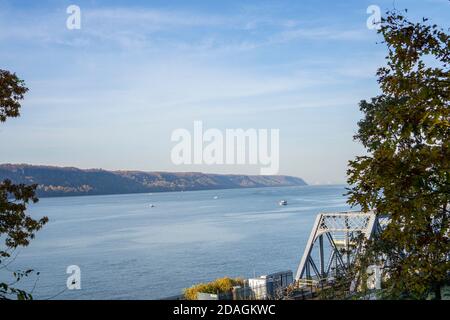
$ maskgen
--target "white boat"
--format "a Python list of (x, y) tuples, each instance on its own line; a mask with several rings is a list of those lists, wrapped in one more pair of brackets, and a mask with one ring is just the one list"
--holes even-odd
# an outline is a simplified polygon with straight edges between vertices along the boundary
[(287, 201), (285, 200), (281, 200), (279, 203), (280, 206), (284, 206), (287, 205)]
[(156, 206), (154, 204), (150, 204), (150, 208), (154, 208)]

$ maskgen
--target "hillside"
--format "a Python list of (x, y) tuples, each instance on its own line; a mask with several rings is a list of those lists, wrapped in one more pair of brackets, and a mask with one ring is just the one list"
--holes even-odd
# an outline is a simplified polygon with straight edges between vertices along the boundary
[(0, 164), (0, 180), (9, 179), (16, 183), (38, 184), (37, 192), (39, 197), (69, 196), (137, 193), (174, 191), (180, 191), (237, 188), (268, 187), (295, 186), (307, 185), (301, 178), (279, 175), (275, 176), (207, 174), (194, 172), (182, 173), (160, 172), (125, 171), (110, 171), (99, 169), (81, 169), (70, 167), (38, 166), (23, 164)]

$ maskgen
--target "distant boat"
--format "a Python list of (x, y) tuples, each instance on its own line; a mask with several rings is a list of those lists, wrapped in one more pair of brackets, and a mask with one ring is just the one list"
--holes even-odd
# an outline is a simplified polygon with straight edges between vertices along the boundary
[(280, 206), (284, 206), (287, 205), (287, 201), (285, 200), (281, 200), (279, 203)]
[(156, 206), (154, 204), (150, 204), (150, 208), (154, 208)]
[(218, 199), (218, 196), (214, 196), (213, 199)]

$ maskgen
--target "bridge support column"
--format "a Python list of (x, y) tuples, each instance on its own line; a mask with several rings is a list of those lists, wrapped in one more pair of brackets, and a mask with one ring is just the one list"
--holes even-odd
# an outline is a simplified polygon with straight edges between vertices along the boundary
[(323, 235), (320, 235), (319, 238), (319, 245), (320, 263), (320, 279), (325, 278), (325, 274), (324, 267), (325, 269), (324, 262), (324, 250), (323, 239)]

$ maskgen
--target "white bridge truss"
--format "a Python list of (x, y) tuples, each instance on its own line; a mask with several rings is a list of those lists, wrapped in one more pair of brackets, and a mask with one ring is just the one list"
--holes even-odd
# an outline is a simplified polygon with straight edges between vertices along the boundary
[(295, 279), (298, 281), (308, 281), (313, 280), (319, 282), (328, 280), (340, 272), (344, 272), (352, 262), (360, 249), (356, 247), (356, 242), (351, 240), (357, 236), (362, 234), (365, 238), (369, 239), (375, 234), (380, 231), (386, 222), (384, 218), (377, 216), (375, 212), (371, 211), (367, 213), (351, 211), (350, 212), (328, 213), (320, 213), (317, 217), (297, 271)]

